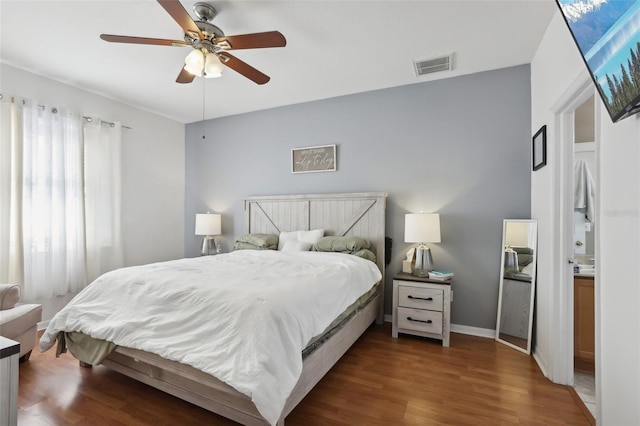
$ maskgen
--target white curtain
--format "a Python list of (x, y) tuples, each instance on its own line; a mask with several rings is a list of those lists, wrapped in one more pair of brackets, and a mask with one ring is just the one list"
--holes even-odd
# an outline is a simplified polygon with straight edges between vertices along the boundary
[(121, 236), (121, 125), (117, 123), (105, 123), (93, 118), (91, 122), (85, 122), (84, 129), (86, 171), (85, 196), (85, 204), (87, 223), (86, 230), (87, 268), (89, 281), (92, 281), (104, 272), (121, 267), (123, 263), (123, 252)]
[[(105, 126), (96, 121), (87, 124), (79, 114), (39, 105), (36, 101), (1, 102), (0, 160), (0, 282), (21, 284), (25, 301), (48, 298), (78, 291), (94, 278), (108, 270), (122, 266), (122, 248), (120, 234), (120, 126), (115, 125), (108, 133), (118, 132), (117, 136), (105, 137), (99, 129)], [(100, 146), (111, 142), (115, 147)]]
[(22, 109), (13, 103), (5, 102), (0, 102), (0, 283), (23, 283), (22, 252), (22, 217), (21, 213), (22, 181)]

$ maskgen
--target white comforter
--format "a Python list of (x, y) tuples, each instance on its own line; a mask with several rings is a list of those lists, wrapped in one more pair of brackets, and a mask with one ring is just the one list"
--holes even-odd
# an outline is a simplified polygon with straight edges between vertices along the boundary
[(194, 367), (212, 375), (250, 397), (263, 417), (273, 425), (277, 422), (289, 395), (301, 374), (302, 366), (301, 352), (311, 338), (320, 333), (344, 310), (382, 278), (375, 263), (351, 255), (336, 253), (241, 250), (223, 255), (186, 259), (125, 268), (104, 274), (86, 288), (52, 319), (40, 342), (40, 351), (52, 348), (59, 331), (76, 331), (123, 346), (144, 350)]

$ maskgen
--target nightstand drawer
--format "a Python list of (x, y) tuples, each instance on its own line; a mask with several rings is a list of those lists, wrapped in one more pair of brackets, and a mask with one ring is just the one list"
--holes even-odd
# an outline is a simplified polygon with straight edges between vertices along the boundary
[(429, 333), (442, 334), (442, 312), (424, 310), (398, 307), (398, 328), (403, 329), (419, 331)]
[(398, 291), (398, 306), (403, 307), (439, 311), (443, 311), (443, 290), (437, 289), (413, 287), (411, 286), (399, 286)]

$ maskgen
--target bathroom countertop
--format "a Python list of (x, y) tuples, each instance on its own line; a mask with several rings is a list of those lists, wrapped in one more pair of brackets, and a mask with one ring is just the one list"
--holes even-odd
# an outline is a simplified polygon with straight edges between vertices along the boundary
[(579, 273), (574, 273), (574, 277), (590, 278), (594, 278), (595, 274), (594, 270), (590, 272), (584, 271)]

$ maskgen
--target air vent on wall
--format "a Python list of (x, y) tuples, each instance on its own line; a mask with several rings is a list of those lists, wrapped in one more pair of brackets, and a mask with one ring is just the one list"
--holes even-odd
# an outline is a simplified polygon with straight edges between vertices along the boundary
[(452, 55), (448, 55), (446, 56), (431, 59), (418, 61), (414, 61), (414, 68), (417, 76), (420, 76), (432, 73), (443, 71), (452, 70)]

